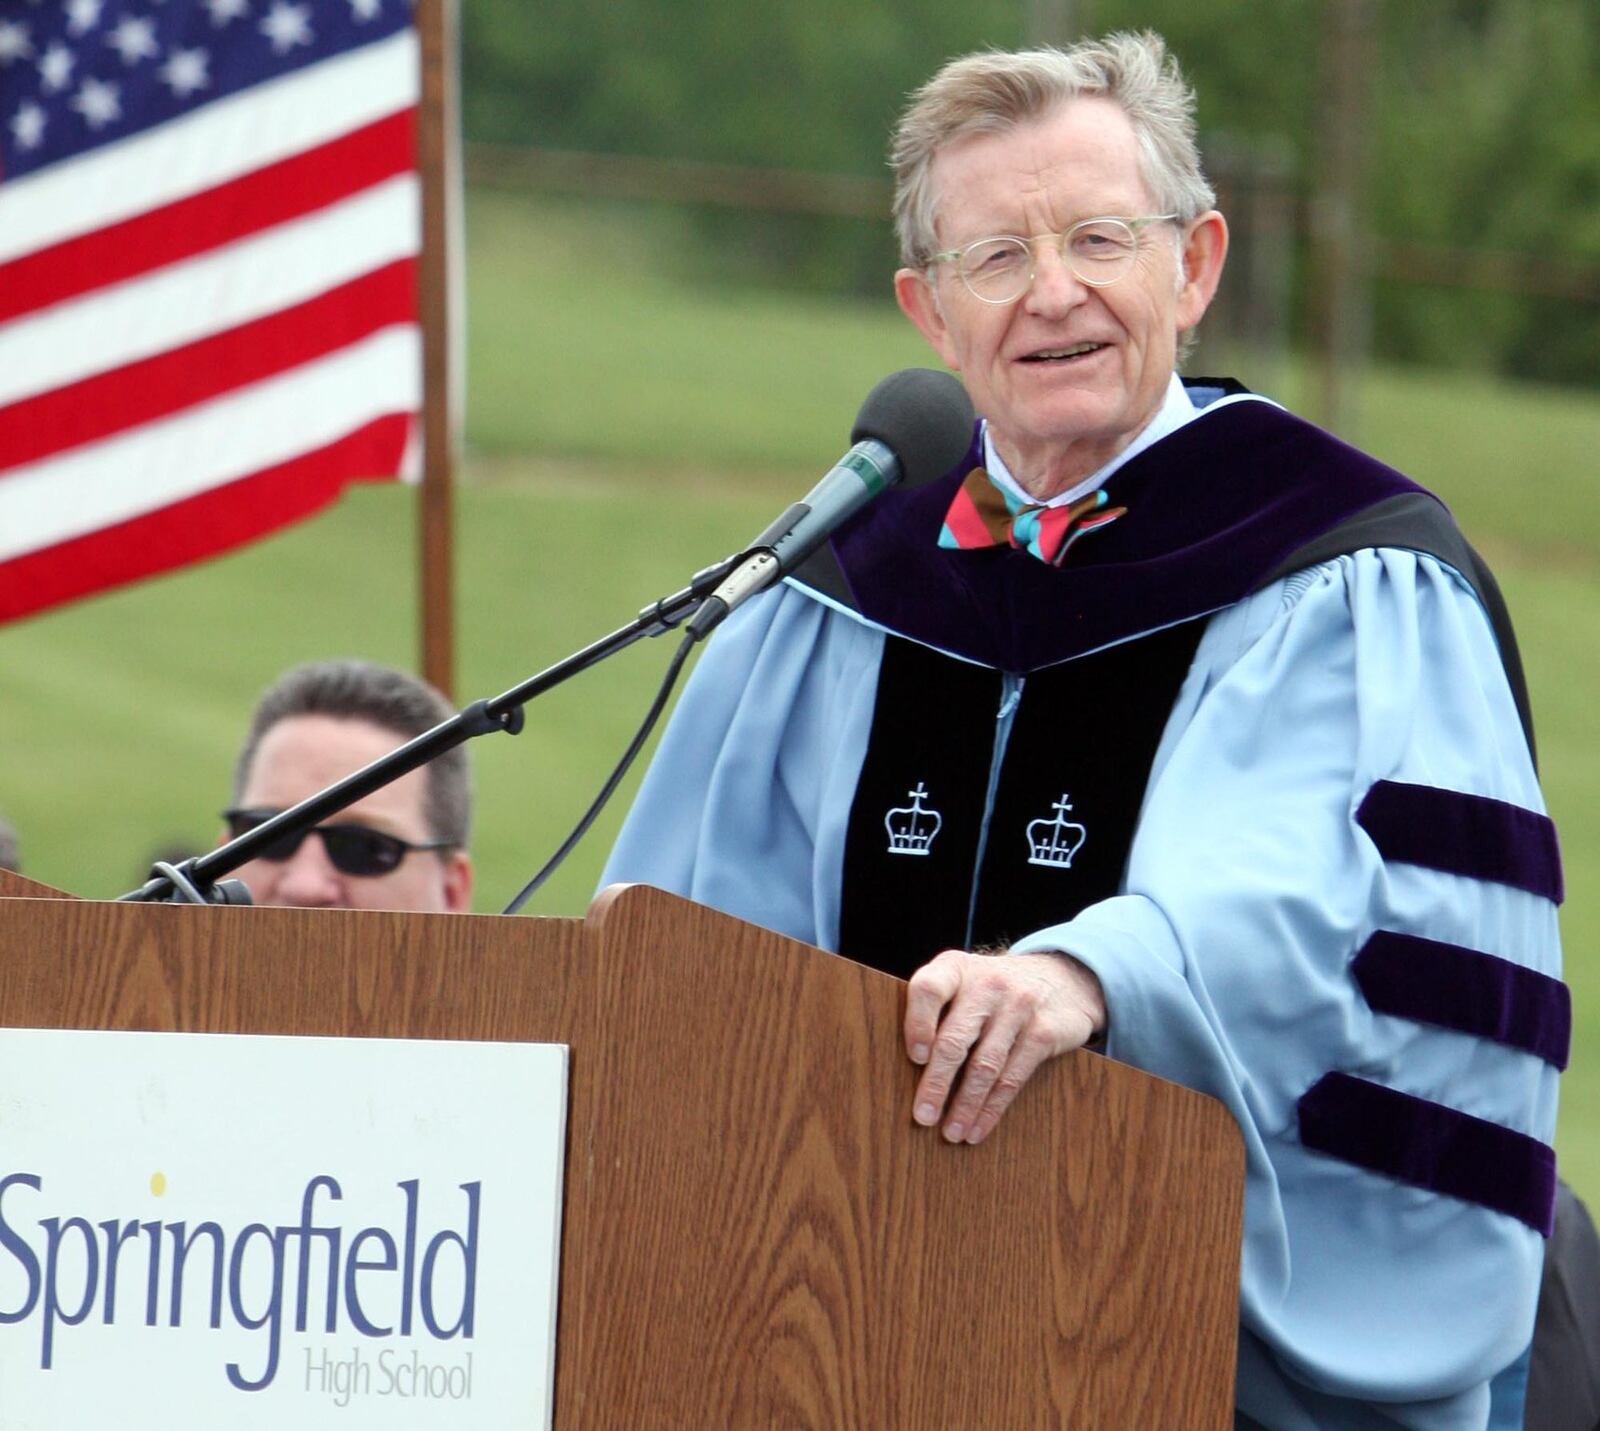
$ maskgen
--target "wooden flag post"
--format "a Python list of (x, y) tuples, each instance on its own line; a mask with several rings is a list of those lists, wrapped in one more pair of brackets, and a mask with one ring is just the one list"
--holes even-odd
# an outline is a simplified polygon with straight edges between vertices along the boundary
[(457, 175), (454, 0), (416, 0), (416, 24), (421, 54), (421, 88), (417, 141), (422, 194), (422, 249), (419, 268), (420, 307), (423, 335), (423, 470), (418, 507), (418, 545), (420, 620), (420, 665), (423, 676), (450, 698), (454, 687), (453, 480), (456, 457), (456, 411), (452, 383), (453, 333), (451, 244), (452, 211)]

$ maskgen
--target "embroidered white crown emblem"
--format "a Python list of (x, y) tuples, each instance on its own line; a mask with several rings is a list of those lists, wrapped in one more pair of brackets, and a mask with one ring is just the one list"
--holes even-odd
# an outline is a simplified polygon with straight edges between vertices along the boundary
[(927, 795), (924, 783), (920, 781), (915, 789), (908, 792), (910, 806), (890, 808), (883, 820), (888, 834), (888, 854), (925, 856), (930, 853), (931, 844), (942, 826), (942, 816), (935, 810), (924, 807), (922, 802)]
[(1085, 842), (1086, 830), (1084, 826), (1067, 820), (1066, 815), (1073, 808), (1066, 792), (1053, 805), (1054, 819), (1039, 818), (1029, 823), (1026, 832), (1030, 851), (1028, 863), (1047, 867), (1070, 868), (1074, 857)]

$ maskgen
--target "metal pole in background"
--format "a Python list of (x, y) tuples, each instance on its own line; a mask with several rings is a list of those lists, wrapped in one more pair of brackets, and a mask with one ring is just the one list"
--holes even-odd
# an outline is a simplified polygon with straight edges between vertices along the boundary
[(422, 196), (422, 250), (418, 268), (419, 300), (423, 337), (423, 470), (418, 499), (418, 565), (420, 665), (423, 676), (450, 698), (454, 687), (453, 479), (457, 445), (454, 370), (453, 295), (453, 207), (458, 190), (455, 94), (454, 0), (417, 0), (416, 21), (421, 53), (421, 85), (417, 137)]
[(1081, 30), (1088, 22), (1083, 12), (1087, 9), (1087, 0), (1024, 0), (1023, 31), (1026, 43), (1032, 46), (1069, 44), (1078, 38)]
[(1356, 421), (1353, 375), (1365, 354), (1370, 325), (1367, 263), (1360, 243), (1373, 75), (1377, 54), (1374, 0), (1323, 0), (1321, 23), (1317, 168), (1310, 218), (1313, 319), (1318, 362), (1316, 419), (1329, 430), (1350, 434)]

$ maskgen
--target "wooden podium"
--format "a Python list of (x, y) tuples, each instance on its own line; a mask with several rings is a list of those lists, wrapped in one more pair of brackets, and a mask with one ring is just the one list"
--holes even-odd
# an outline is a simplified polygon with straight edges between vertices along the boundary
[(560, 1042), (571, 1048), (555, 1400), (558, 1427), (1231, 1427), (1244, 1161), (1239, 1133), (1220, 1103), (1088, 1052), (1042, 1069), (985, 1145), (951, 1147), (909, 1118), (917, 1071), (902, 1052), (900, 981), (639, 885), (606, 891), (583, 920), (133, 905), (72, 900), (0, 873), (0, 1026)]

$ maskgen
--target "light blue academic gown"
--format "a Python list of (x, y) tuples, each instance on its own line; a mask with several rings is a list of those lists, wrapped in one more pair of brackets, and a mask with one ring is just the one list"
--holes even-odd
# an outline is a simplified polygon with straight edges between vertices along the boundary
[[(1521, 1392), (1544, 1251), (1540, 1234), (1508, 1214), (1390, 1179), (1301, 1146), (1296, 1101), (1329, 1070), (1341, 1070), (1550, 1142), (1555, 1127), (1557, 1071), (1532, 1053), (1370, 1009), (1350, 973), (1351, 958), (1378, 928), (1488, 951), (1554, 977), (1561, 973), (1556, 911), (1549, 899), (1509, 886), (1384, 860), (1353, 817), (1365, 793), (1382, 779), (1486, 796), (1542, 813), (1542, 798), (1488, 620), (1468, 585), (1433, 558), (1385, 548), (1358, 552), (1297, 573), (1211, 616), (1156, 753), (1121, 893), (1014, 945), (1018, 951), (1067, 950), (1097, 973), (1109, 1012), (1107, 1055), (1219, 1098), (1239, 1123), (1248, 1153), (1237, 1398), (1240, 1422), (1297, 1430), (1406, 1426), (1434, 1431), (1521, 1427)], [(872, 716), (884, 631), (796, 585), (785, 585), (737, 610), (700, 659), (609, 861), (603, 882), (644, 881), (828, 949), (837, 944), (846, 826)], [(1089, 713), (1062, 740), (1114, 741)]]

